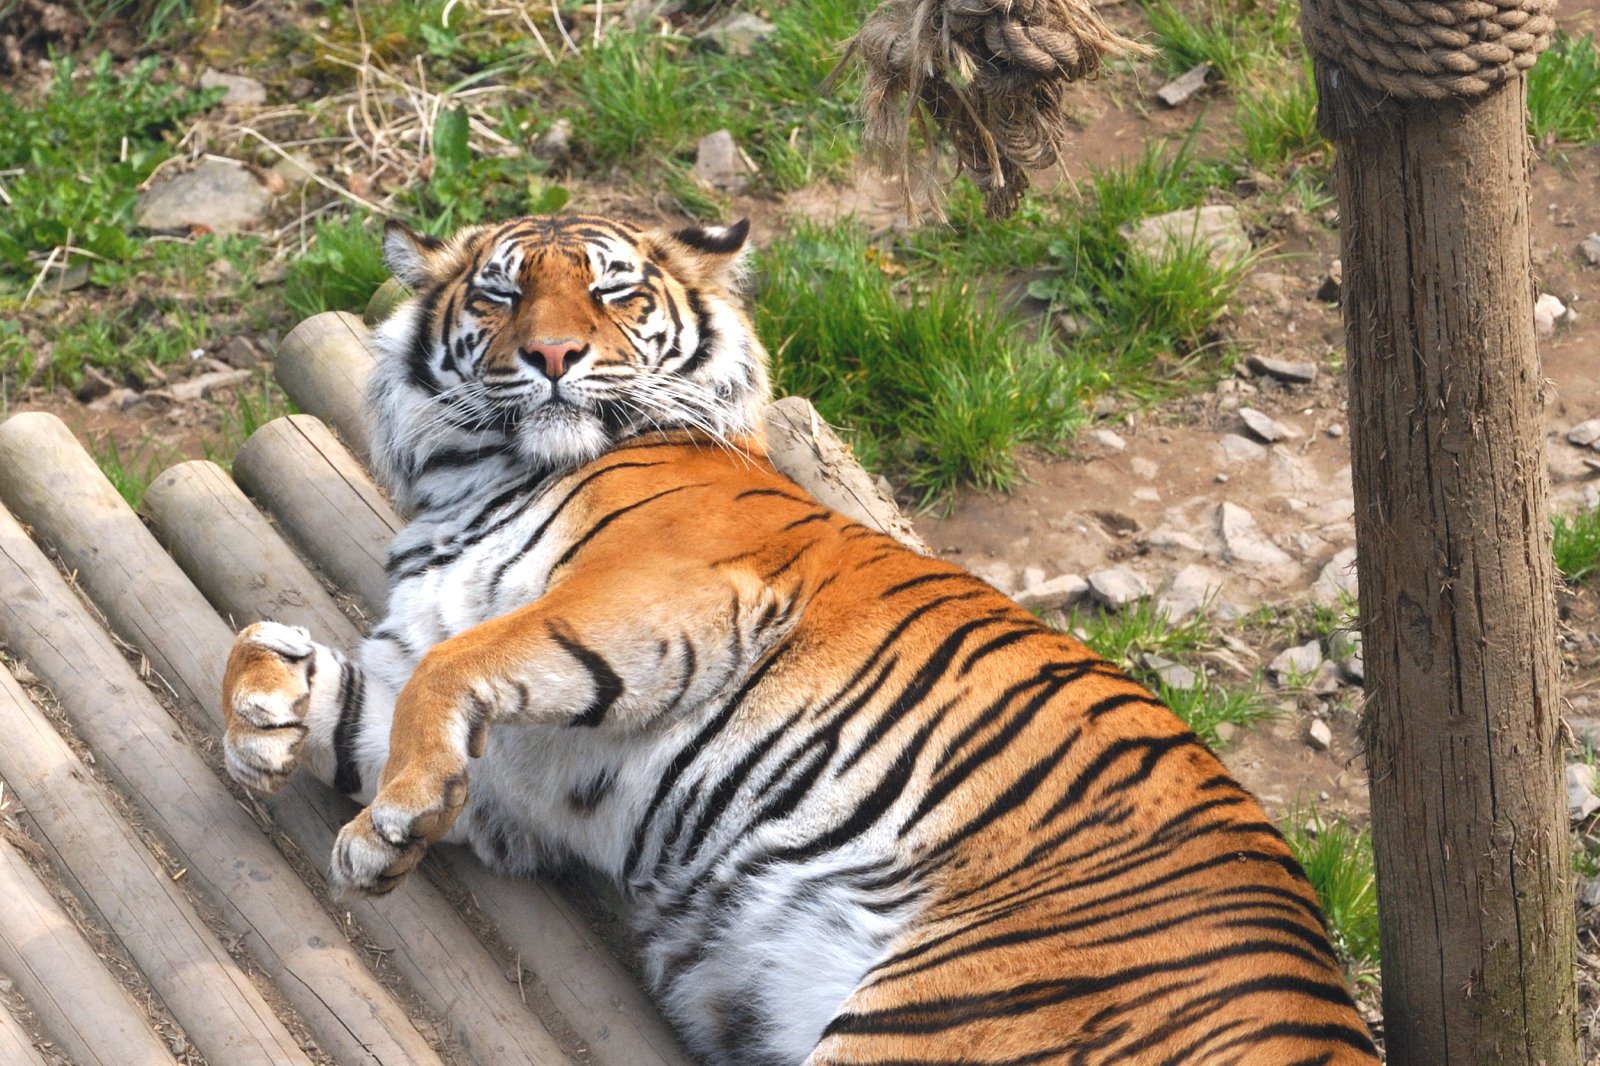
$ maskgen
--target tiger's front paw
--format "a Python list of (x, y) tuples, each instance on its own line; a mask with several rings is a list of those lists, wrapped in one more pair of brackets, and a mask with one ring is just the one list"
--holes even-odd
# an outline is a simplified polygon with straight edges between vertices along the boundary
[(330, 883), (337, 894), (383, 895), (393, 890), (422, 859), (428, 845), (443, 838), (454, 823), (467, 799), (467, 771), (464, 763), (453, 770), (401, 775), (383, 784), (373, 803), (342, 828), (334, 845), (330, 869)]
[(240, 631), (231, 650), (223, 681), (223, 705), (226, 728), (224, 741), (225, 761), (230, 775), (247, 786), (272, 794), (280, 790), (298, 764), (308, 731), (305, 721), (315, 669), (316, 648), (306, 629), (262, 621)]

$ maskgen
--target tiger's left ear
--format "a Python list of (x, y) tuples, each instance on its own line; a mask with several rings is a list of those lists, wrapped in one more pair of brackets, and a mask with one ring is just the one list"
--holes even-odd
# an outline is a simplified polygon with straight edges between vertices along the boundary
[(671, 258), (673, 268), (683, 281), (692, 284), (713, 284), (736, 289), (742, 277), (750, 226), (748, 218), (727, 226), (692, 226), (658, 236), (658, 241)]
[(414, 290), (432, 279), (445, 244), (432, 236), (415, 231), (395, 220), (390, 220), (385, 225), (382, 249), (384, 260), (394, 277)]

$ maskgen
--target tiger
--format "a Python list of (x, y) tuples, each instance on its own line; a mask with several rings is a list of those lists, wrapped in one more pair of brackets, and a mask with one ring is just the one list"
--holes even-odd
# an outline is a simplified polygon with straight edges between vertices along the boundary
[(921, 554), (820, 504), (772, 466), (760, 424), (770, 391), (768, 356), (743, 305), (749, 225), (648, 228), (604, 217), (562, 213), (473, 227), (441, 240), (390, 222), (382, 240), (387, 266), (413, 294), (371, 334), (375, 363), (368, 390), (373, 467), (408, 520), (388, 553), (388, 609), (352, 659), (288, 624), (257, 622), (238, 634), (224, 672), (225, 765), (240, 783), (273, 793), (300, 767), (365, 805), (338, 835), (327, 878), (337, 893), (382, 895), (397, 886), (436, 841), (464, 842), (490, 867), (523, 875), (584, 866), (614, 884), (626, 902), (641, 978), (698, 1060), (718, 1066), (1073, 1063), (1349, 1066), (1378, 1062), (1371, 1035), (1351, 1000), (1312, 888), (1262, 808), (1183, 721), (1128, 675), (955, 564)]

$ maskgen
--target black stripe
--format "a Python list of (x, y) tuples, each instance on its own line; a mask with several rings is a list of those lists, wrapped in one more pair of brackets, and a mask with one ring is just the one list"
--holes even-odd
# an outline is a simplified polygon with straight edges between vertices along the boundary
[(707, 483), (697, 483), (690, 485), (682, 485), (661, 491), (612, 511), (596, 522), (581, 536), (574, 541), (550, 569), (551, 576), (574, 557), (593, 538), (616, 520), (624, 515), (659, 499), (693, 488), (704, 487)]
[(624, 688), (622, 681), (605, 658), (576, 639), (563, 633), (552, 624), (546, 623), (548, 635), (571, 656), (589, 673), (594, 689), (594, 694), (589, 705), (571, 724), (576, 726), (597, 727), (602, 723), (611, 708), (623, 694)]
[(339, 717), (334, 733), (335, 771), (334, 787), (345, 795), (354, 795), (362, 790), (362, 778), (354, 754), (355, 735), (364, 707), (364, 679), (358, 668), (341, 660), (341, 674), (338, 693)]

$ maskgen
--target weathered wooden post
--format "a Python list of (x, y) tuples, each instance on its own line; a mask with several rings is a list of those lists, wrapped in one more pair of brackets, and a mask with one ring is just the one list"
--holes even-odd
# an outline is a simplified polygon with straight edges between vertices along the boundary
[(1361, 612), (1368, 690), (1365, 726), (1377, 864), (1387, 1044), (1390, 1064), (1575, 1064), (1577, 1060), (1573, 913), (1562, 801), (1553, 582), (1532, 306), (1525, 89), (1521, 76), (1548, 42), (1552, 0), (1305, 0), (1303, 30), (1314, 60), (1324, 129), (1337, 146)]

